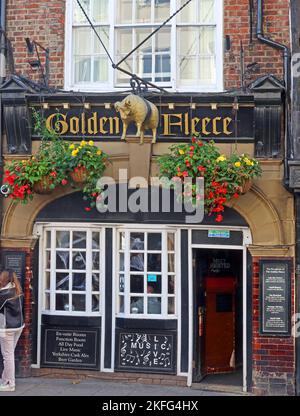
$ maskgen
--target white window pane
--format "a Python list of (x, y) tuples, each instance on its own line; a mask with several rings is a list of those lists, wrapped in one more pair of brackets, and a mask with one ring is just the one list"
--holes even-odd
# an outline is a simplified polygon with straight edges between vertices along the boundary
[(56, 273), (56, 290), (59, 291), (65, 290), (69, 290), (70, 273)]
[(130, 236), (130, 249), (133, 250), (143, 250), (144, 248), (144, 233), (131, 233)]
[(175, 276), (173, 275), (169, 275), (168, 278), (168, 293), (170, 294), (174, 294), (175, 292)]
[(129, 53), (132, 49), (132, 30), (130, 29), (119, 29), (115, 32), (117, 32), (117, 53), (118, 55), (125, 54)]
[(47, 290), (50, 290), (50, 272), (46, 272), (45, 275), (45, 288), (43, 289)]
[(146, 269), (150, 272), (160, 272), (161, 270), (161, 254), (157, 253), (150, 253), (152, 254), (148, 254), (148, 260), (147, 265), (148, 269)]
[(148, 314), (161, 314), (161, 298), (159, 297), (148, 297), (147, 304), (148, 310)]
[(99, 276), (99, 274), (95, 273), (93, 273), (92, 276), (92, 291), (99, 291), (100, 287)]
[[(121, 83), (127, 83), (128, 85), (128, 82), (131, 77), (131, 76), (125, 74), (120, 71), (117, 71), (116, 69), (116, 82), (120, 84)], [(131, 57), (129, 58), (127, 58), (119, 67), (131, 73), (133, 72), (133, 58)], [(125, 56), (117, 56), (117, 61), (119, 61)]]
[(72, 280), (72, 290), (75, 291), (85, 291), (86, 289), (86, 274), (84, 273), (73, 273)]
[(99, 311), (99, 295), (97, 294), (93, 294), (92, 297), (92, 312), (96, 312)]
[(44, 302), (45, 300), (44, 309), (46, 310), (50, 310), (50, 295), (49, 293), (45, 293), (45, 298)]
[(73, 293), (72, 300), (72, 307), (73, 311), (85, 311), (86, 308), (85, 303), (85, 295), (74, 295)]
[[(73, 0), (73, 22), (76, 23), (84, 23), (87, 21), (81, 9), (76, 0)], [(81, 4), (88, 16), (91, 16), (91, 0), (81, 0)]]
[(211, 84), (216, 82), (215, 58), (213, 57), (205, 57), (200, 59), (200, 82), (204, 84)]
[(51, 231), (47, 231), (46, 234), (46, 248), (51, 248)]
[(175, 314), (175, 297), (168, 297), (168, 314), (170, 315)]
[(180, 57), (179, 62), (179, 70), (180, 82), (182, 86), (196, 85), (198, 78), (198, 69), (197, 67), (198, 63), (198, 59), (194, 57), (190, 58), (186, 56), (182, 57)]
[(199, 2), (199, 6), (200, 22), (203, 23), (210, 23), (214, 22), (214, 8), (215, 0), (202, 0)]
[(144, 293), (144, 275), (131, 275), (130, 280), (130, 292), (133, 293)]
[(161, 294), (162, 288), (162, 282), (161, 280), (162, 276), (160, 275), (148, 274), (147, 279), (147, 293), (152, 294)]
[(92, 248), (95, 249), (99, 249), (100, 247), (100, 233), (96, 232), (93, 232), (92, 235)]
[(170, 15), (170, 0), (155, 0), (155, 22), (164, 22)]
[(170, 51), (171, 47), (171, 32), (169, 28), (165, 29), (161, 29), (155, 36), (155, 52), (158, 52), (165, 51), (163, 52)]
[(57, 251), (56, 254), (56, 269), (69, 269), (69, 252), (67, 251)]
[(135, 19), (137, 23), (147, 23), (151, 22), (151, 0), (136, 0), (136, 19)]
[(84, 231), (74, 231), (73, 234), (73, 248), (86, 248), (86, 232)]
[(90, 55), (92, 52), (92, 40), (91, 36), (92, 32), (90, 28), (88, 27), (83, 27), (79, 28), (74, 28), (73, 31), (73, 36), (74, 42), (73, 51), (75, 55)]
[(59, 248), (69, 248), (70, 244), (70, 235), (69, 231), (57, 231), (56, 234), (56, 247)]
[(124, 313), (124, 296), (119, 296), (119, 311), (120, 313)]
[(155, 81), (158, 82), (169, 82), (171, 79), (171, 64), (170, 55), (168, 54), (156, 54), (155, 59)]
[(139, 76), (144, 78), (147, 80), (151, 80), (152, 78), (152, 54), (137, 54), (136, 61), (137, 69), (136, 71)]
[(133, 16), (132, 13), (132, 0), (119, 0), (117, 3), (117, 23), (121, 23), (124, 24), (128, 23), (132, 23)]
[(108, 81), (108, 59), (105, 57), (95, 57), (94, 60), (94, 77), (93, 81), (96, 82), (104, 82)]
[(94, 21), (103, 23), (107, 23), (108, 19), (108, 0), (93, 0), (93, 17)]
[[(97, 32), (99, 35), (107, 50), (109, 49), (109, 27), (103, 26), (104, 27), (97, 28)], [(106, 53), (105, 50), (102, 45), (95, 33), (93, 31), (94, 43), (94, 53), (97, 54), (104, 54)]]
[(213, 55), (215, 52), (215, 28), (213, 27), (203, 27), (198, 30), (199, 46), (199, 47), (200, 54), (206, 54)]
[[(136, 45), (140, 44), (141, 42), (145, 40), (147, 36), (149, 36), (152, 31), (153, 30), (149, 28), (145, 29), (136, 29)], [(152, 53), (152, 38), (150, 38), (142, 45), (138, 48), (139, 53)]]
[(86, 268), (86, 253), (84, 252), (73, 252), (72, 255), (73, 256), (72, 267), (75, 270), (85, 270)]
[(85, 56), (79, 57), (75, 56), (74, 60), (75, 68), (75, 75), (74, 79), (75, 83), (84, 82), (90, 82), (91, 80), (91, 57), (89, 56), (83, 57)]
[(179, 52), (181, 56), (187, 55), (188, 56), (195, 55), (199, 53), (199, 30), (196, 28), (190, 28), (186, 27), (184, 28), (180, 28), (178, 33), (179, 39)]
[(131, 297), (130, 302), (130, 310), (132, 314), (137, 314), (144, 313), (144, 298), (142, 297)]
[(57, 294), (56, 297), (56, 308), (54, 308), (58, 311), (71, 311), (69, 301), (69, 294)]
[[(201, 0), (193, 0), (183, 9), (182, 9), (177, 18), (179, 23), (194, 23), (197, 17), (197, 2)], [(177, 3), (177, 8), (178, 8), (182, 7), (185, 2), (186, 4), (186, 0), (178, 0)]]

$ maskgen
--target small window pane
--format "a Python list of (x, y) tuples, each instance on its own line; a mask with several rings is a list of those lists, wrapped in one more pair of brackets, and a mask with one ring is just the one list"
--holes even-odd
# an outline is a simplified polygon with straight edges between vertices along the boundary
[(99, 249), (100, 247), (100, 233), (96, 232), (93, 232), (92, 235), (92, 248), (95, 249)]
[[(86, 22), (86, 18), (84, 14), (81, 9), (76, 0), (74, 0), (73, 3), (73, 19), (74, 23), (84, 23)], [(86, 13), (90, 16), (91, 14), (91, 0), (81, 0), (81, 4)]]
[(96, 22), (106, 23), (108, 19), (108, 0), (93, 0), (93, 20)]
[(100, 265), (99, 260), (99, 252), (93, 252), (92, 255), (92, 269), (95, 270), (99, 270)]
[(85, 291), (86, 289), (86, 274), (84, 273), (73, 273), (72, 286), (72, 290), (75, 291)]
[(69, 269), (69, 252), (67, 251), (57, 251), (56, 254), (56, 269)]
[(148, 264), (147, 262), (148, 271), (155, 272), (155, 271), (160, 272), (161, 270), (161, 254), (157, 253), (151, 253), (153, 254), (148, 254)]
[(162, 237), (160, 233), (149, 233), (148, 236), (148, 250), (161, 250), (162, 248)]
[(175, 314), (175, 297), (168, 297), (168, 314), (172, 315)]
[(83, 55), (87, 56), (92, 54), (92, 41), (91, 43), (92, 30), (88, 27), (81, 27), (79, 28), (75, 28), (73, 29), (74, 49), (74, 54), (77, 55)]
[(151, 22), (151, 1), (143, 0), (144, 1), (137, 0), (136, 5), (136, 22), (139, 23), (144, 23)]
[(174, 260), (174, 254), (168, 254), (168, 272), (173, 272), (175, 271)]
[(132, 253), (130, 256), (130, 271), (144, 271), (144, 254), (142, 253)]
[(214, 10), (215, 0), (201, 0), (201, 1), (199, 5), (200, 23), (213, 23), (214, 21)]
[(168, 233), (168, 241), (167, 243), (168, 251), (174, 251), (175, 245), (174, 246), (175, 242), (174, 244), (175, 238), (175, 234), (173, 233)]
[(94, 76), (93, 81), (96, 82), (106, 82), (108, 79), (108, 59), (105, 57), (95, 57), (94, 60)]
[(85, 295), (74, 295), (73, 293), (72, 299), (73, 311), (85, 311)]
[(170, 15), (170, 0), (155, 0), (155, 22), (159, 22), (163, 23)]
[(84, 270), (86, 267), (86, 253), (84, 252), (73, 252), (72, 256), (73, 256), (72, 268), (76, 270)]
[(92, 291), (99, 291), (100, 289), (100, 287), (99, 274), (93, 273), (92, 276)]
[(74, 60), (75, 66), (75, 83), (84, 82), (90, 82), (91, 80), (91, 57), (89, 56), (83, 57), (79, 57), (75, 56)]
[(50, 250), (47, 250), (46, 253), (45, 263), (45, 267), (46, 269), (50, 269), (51, 265), (51, 254)]
[(130, 29), (118, 29), (116, 30), (117, 36), (117, 53), (118, 55), (125, 54), (129, 53), (132, 49), (132, 30)]
[(119, 296), (119, 311), (120, 313), (124, 313), (124, 296)]
[(119, 279), (119, 290), (120, 292), (124, 292), (125, 288), (125, 278), (123, 274), (120, 274)]
[(70, 311), (69, 299), (69, 295), (67, 294), (57, 294), (56, 297), (56, 310), (61, 311)]
[(56, 290), (69, 290), (69, 286), (70, 276), (68, 273), (56, 273)]
[(49, 290), (50, 288), (50, 272), (45, 272), (45, 290)]
[(175, 292), (175, 277), (174, 275), (170, 275), (169, 277), (168, 275), (168, 293), (170, 294), (174, 294)]
[(144, 291), (144, 275), (131, 275), (130, 282), (130, 292), (133, 293), (143, 293)]
[[(142, 28), (144, 29), (136, 29), (136, 45), (140, 44), (143, 41), (151, 34), (152, 30), (152, 28), (146, 29)], [(139, 53), (143, 54), (148, 53), (152, 53), (152, 40), (150, 37), (146, 42), (141, 45), (139, 49)]]
[[(109, 50), (109, 28), (107, 27), (101, 27), (96, 29), (98, 34), (107, 50), (108, 48)], [(100, 42), (98, 38), (95, 33), (93, 33), (94, 39), (94, 53), (97, 54), (104, 54), (106, 53), (104, 48), (102, 44)]]
[(152, 293), (157, 294), (161, 293), (161, 276), (159, 275), (148, 275), (147, 278), (147, 293), (152, 294)]
[(93, 294), (92, 297), (92, 312), (96, 312), (99, 311), (99, 295), (97, 294)]
[(123, 232), (119, 233), (119, 248), (120, 250), (124, 250), (125, 248), (125, 234), (126, 233)]
[[(178, 21), (181, 23), (190, 23), (194, 22), (197, 18), (197, 1), (192, 1), (185, 7), (184, 7), (178, 15)], [(186, 1), (187, 0), (178, 0), (178, 8), (182, 7)]]
[(45, 302), (44, 309), (46, 310), (50, 310), (50, 295), (49, 293), (45, 293)]
[[(132, 58), (129, 57), (119, 67), (131, 73), (133, 72), (133, 58), (131, 57)], [(119, 71), (117, 71), (116, 78), (117, 82), (120, 83), (128, 83), (130, 76), (123, 73)], [(125, 56), (117, 56), (117, 60), (120, 61)]]
[(78, 231), (74, 231), (73, 234), (73, 248), (86, 248), (86, 232)]
[(70, 246), (70, 235), (69, 231), (56, 231), (56, 248), (69, 248)]
[(142, 297), (131, 297), (130, 304), (130, 310), (132, 314), (137, 314), (144, 313), (144, 298)]
[(120, 271), (124, 271), (125, 269), (124, 257), (124, 253), (119, 253), (119, 269)]
[(51, 233), (52, 232), (48, 231), (46, 233), (46, 248), (51, 248)]
[(144, 248), (144, 233), (131, 233), (130, 236), (130, 249), (133, 250), (143, 250)]
[(148, 310), (148, 314), (160, 314), (161, 312), (161, 298), (159, 297), (148, 297), (147, 302)]
[(127, 23), (132, 23), (132, 17), (133, 19), (132, 12), (132, 0), (119, 0), (117, 10), (117, 22), (120, 23), (124, 24)]

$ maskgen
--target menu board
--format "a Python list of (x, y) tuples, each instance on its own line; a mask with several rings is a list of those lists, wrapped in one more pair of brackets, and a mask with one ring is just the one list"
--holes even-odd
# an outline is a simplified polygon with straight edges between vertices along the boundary
[(22, 287), (24, 287), (24, 284), (23, 284), (25, 276), (25, 258), (26, 252), (16, 251), (4, 250), (2, 254), (2, 267), (5, 269), (10, 269), (14, 271), (20, 280)]
[(98, 353), (99, 347), (99, 330), (92, 328), (88, 330), (81, 328), (74, 328), (70, 329), (64, 328), (44, 328), (44, 334), (43, 338), (44, 342), (43, 347), (42, 361), (44, 366), (51, 367), (69, 368), (92, 369), (98, 369), (99, 365)]
[(262, 260), (260, 263), (260, 304), (261, 308), (260, 315), (260, 330), (261, 334), (284, 336), (288, 336), (290, 333), (290, 322), (291, 318), (290, 314), (291, 306), (290, 281), (290, 274), (291, 266), (290, 261), (273, 260)]
[(120, 369), (137, 371), (139, 370), (153, 372), (165, 372), (174, 374), (175, 370), (176, 344), (175, 346), (175, 334), (165, 334), (136, 332), (129, 333), (120, 332), (118, 335), (118, 343), (119, 351), (117, 351), (117, 359), (118, 357), (117, 368)]

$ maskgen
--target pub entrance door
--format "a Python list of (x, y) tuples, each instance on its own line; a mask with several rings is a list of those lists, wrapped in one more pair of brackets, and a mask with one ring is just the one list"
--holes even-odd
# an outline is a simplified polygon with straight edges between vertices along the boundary
[(219, 384), (232, 384), (241, 386), (243, 382), (243, 254), (242, 250), (214, 249), (193, 249), (194, 288), (194, 311), (196, 315), (195, 323), (194, 370), (194, 382), (206, 381)]

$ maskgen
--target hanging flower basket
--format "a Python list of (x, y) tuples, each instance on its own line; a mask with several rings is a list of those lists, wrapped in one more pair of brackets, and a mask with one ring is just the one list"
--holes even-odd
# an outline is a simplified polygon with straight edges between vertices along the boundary
[(45, 194), (51, 194), (53, 190), (53, 186), (52, 188), (53, 183), (53, 179), (48, 176), (45, 176), (43, 177), (33, 185), (33, 190), (35, 193), (44, 195)]
[(85, 166), (81, 166), (79, 167), (75, 167), (73, 171), (70, 172), (70, 176), (71, 178), (75, 183), (82, 184), (86, 182), (88, 178), (88, 172)]

